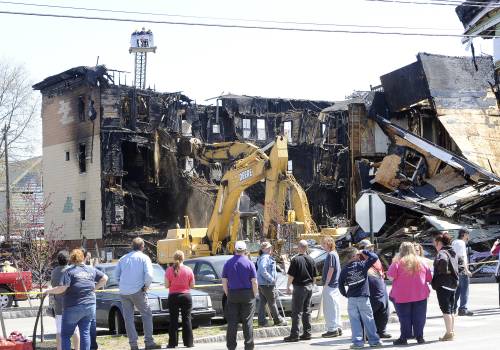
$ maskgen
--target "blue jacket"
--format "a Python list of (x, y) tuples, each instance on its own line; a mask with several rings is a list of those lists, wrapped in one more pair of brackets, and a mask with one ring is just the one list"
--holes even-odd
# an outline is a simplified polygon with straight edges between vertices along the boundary
[(258, 285), (264, 285), (266, 286), (275, 285), (277, 277), (276, 264), (275, 260), (268, 254), (262, 254), (257, 261), (257, 279)]
[[(367, 276), (369, 268), (378, 260), (378, 256), (374, 253), (366, 250), (361, 251), (369, 258), (363, 261), (353, 261), (347, 264), (341, 271), (339, 279), (339, 289), (342, 295), (348, 298), (351, 297), (370, 297), (369, 285)], [(348, 290), (345, 289), (346, 285), (348, 286)]]

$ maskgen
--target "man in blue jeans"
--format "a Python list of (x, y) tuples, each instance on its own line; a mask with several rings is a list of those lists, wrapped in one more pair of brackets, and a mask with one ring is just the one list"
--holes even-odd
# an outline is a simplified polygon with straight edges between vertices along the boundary
[(471, 273), (468, 267), (468, 257), (466, 244), (469, 240), (469, 232), (465, 229), (460, 229), (458, 232), (458, 238), (452, 242), (452, 248), (456, 253), (459, 260), (459, 279), (458, 286), (455, 293), (455, 300), (454, 309), (456, 310), (458, 305), (458, 301), (460, 298), (460, 305), (458, 308), (458, 316), (473, 316), (473, 312), (468, 310), (469, 285)]
[[(375, 348), (382, 346), (377, 330), (370, 302), (370, 294), (367, 274), (371, 266), (378, 260), (378, 256), (374, 253), (367, 250), (359, 252), (356, 248), (352, 247), (347, 249), (346, 256), (348, 263), (341, 271), (339, 279), (339, 289), (342, 295), (348, 298), (348, 314), (351, 325), (352, 337), (352, 342), (351, 349), (362, 349), (364, 345), (363, 324), (366, 331), (370, 347)], [(348, 290), (344, 289), (347, 285)]]
[(276, 262), (272, 256), (272, 244), (266, 241), (261, 244), (262, 255), (257, 259), (257, 279), (259, 291), (259, 299), (258, 322), (259, 326), (264, 327), (268, 325), (266, 317), (266, 305), (268, 305), (275, 326), (286, 326), (287, 324), (280, 316), (276, 301), (277, 297), (276, 285), (277, 275)]

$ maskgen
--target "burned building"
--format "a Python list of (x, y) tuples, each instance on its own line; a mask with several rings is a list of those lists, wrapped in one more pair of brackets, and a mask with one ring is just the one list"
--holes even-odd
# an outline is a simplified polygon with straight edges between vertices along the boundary
[[(347, 215), (347, 198), (349, 193), (347, 136), (346, 129), (341, 127), (341, 119), (331, 119), (320, 111), (332, 105), (333, 102), (231, 95), (224, 95), (217, 98), (216, 107), (206, 108), (206, 115), (200, 121), (201, 130), (193, 125), (193, 134), (210, 143), (218, 141), (233, 141), (250, 142), (262, 147), (274, 141), (277, 135), (287, 136), (289, 158), (288, 169), (306, 191), (313, 219), (320, 226), (337, 226), (339, 222), (344, 222)], [(264, 186), (257, 185), (246, 191), (254, 203), (264, 203)]]
[[(332, 103), (321, 101), (292, 100), (228, 95), (219, 97), (215, 106), (198, 106), (182, 93), (162, 93), (151, 90), (143, 90), (115, 83), (104, 66), (91, 67), (77, 67), (47, 78), (34, 86), (43, 96), (42, 105), (45, 193), (51, 196), (52, 203), (46, 212), (46, 220), (63, 226), (63, 238), (70, 245), (84, 245), (93, 250), (106, 247), (106, 251), (128, 242), (130, 236), (140, 234), (153, 244), (159, 238), (163, 238), (167, 229), (184, 224), (184, 216), (189, 216), (191, 227), (207, 227), (214, 201), (215, 190), (227, 164), (207, 166), (179, 151), (180, 139), (195, 137), (205, 143), (228, 141), (250, 142), (262, 147), (272, 142), (277, 135), (286, 135), (289, 143), (289, 169), (306, 190), (314, 219), (321, 226), (330, 226), (346, 216), (345, 204), (349, 193), (347, 140), (345, 130), (340, 127), (341, 120), (333, 120), (320, 112)], [(264, 189), (258, 184), (246, 192), (240, 211), (258, 211), (262, 209)]]
[[(351, 156), (350, 163), (352, 187), (351, 196), (354, 203), (362, 191), (376, 191), (387, 205), (387, 220), (379, 235), (379, 241), (390, 241), (400, 234), (404, 237), (413, 226), (418, 233), (429, 224), (439, 222), (471, 229), (485, 239), (485, 231), (497, 235), (499, 226), (500, 179), (497, 175), (500, 168), (500, 151), (498, 144), (500, 116), (490, 84), (493, 78), (494, 67), (491, 57), (477, 57), (475, 64), (471, 58), (442, 56), (423, 53), (417, 55), (417, 61), (381, 77), (381, 85), (372, 91), (360, 93), (348, 100), (335, 104), (323, 112), (339, 116), (344, 115), (348, 123)], [(367, 234), (358, 229), (352, 237), (355, 242)]]
[(207, 208), (213, 206), (209, 183), (185, 175), (183, 166), (179, 164), (176, 154), (177, 138), (181, 136), (183, 123), (196, 115), (196, 109), (188, 98), (180, 93), (160, 93), (150, 90), (139, 90), (128, 86), (115, 84), (104, 66), (91, 67), (77, 67), (47, 78), (34, 86), (43, 95), (42, 104), (44, 193), (51, 196), (51, 203), (46, 214), (46, 222), (54, 222), (63, 227), (63, 240), (74, 246), (83, 244), (93, 250), (105, 246), (128, 242), (127, 233), (141, 232), (161, 236), (164, 228), (170, 228), (183, 221), (183, 215), (190, 215), (194, 225), (205, 226), (209, 215)]

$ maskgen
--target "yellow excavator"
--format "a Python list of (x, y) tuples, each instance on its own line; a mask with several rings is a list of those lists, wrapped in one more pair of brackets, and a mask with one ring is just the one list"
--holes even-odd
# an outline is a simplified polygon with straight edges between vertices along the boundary
[[(332, 234), (331, 228), (319, 233), (310, 213), (308, 201), (305, 192), (292, 175), (288, 171), (288, 158), (287, 141), (285, 137), (279, 135), (276, 140), (262, 149), (250, 143), (242, 142), (227, 142), (211, 144), (204, 144), (196, 139), (191, 139), (183, 145), (184, 153), (188, 153), (204, 164), (210, 164), (216, 162), (232, 163), (231, 167), (224, 175), (220, 182), (215, 204), (209, 223), (208, 228), (191, 228), (187, 216), (185, 227), (168, 230), (166, 239), (159, 240), (157, 244), (157, 255), (159, 263), (166, 264), (173, 262), (173, 255), (176, 250), (183, 250), (187, 258), (227, 253), (232, 253), (238, 236), (240, 223), (239, 202), (242, 191), (261, 181), (265, 181), (265, 192), (264, 215), (262, 230), (262, 236), (272, 241), (280, 240), (279, 231), (284, 227), (289, 227), (288, 232), (293, 232), (302, 239), (306, 238), (317, 238), (323, 234)], [(287, 197), (291, 207), (285, 214)], [(270, 149), (269, 156), (265, 153)]]

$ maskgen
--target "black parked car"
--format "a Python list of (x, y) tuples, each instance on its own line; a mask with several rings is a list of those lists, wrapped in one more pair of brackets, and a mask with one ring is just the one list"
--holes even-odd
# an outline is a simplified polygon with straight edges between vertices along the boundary
[[(109, 328), (110, 331), (116, 334), (125, 334), (125, 328), (120, 297), (118, 291), (112, 291), (108, 292), (100, 292), (96, 293), (96, 322), (98, 327)], [(167, 328), (169, 323), (168, 296), (168, 290), (164, 288), (164, 279), (165, 271), (159, 264), (153, 264), (153, 269), (154, 273), (152, 286), (148, 293), (149, 304), (152, 310), (154, 329)], [(209, 325), (215, 314), (210, 297), (207, 293), (193, 289), (191, 292), (193, 303), (192, 318), (193, 328), (204, 325)], [(109, 278), (105, 289), (118, 289), (118, 283), (115, 276), (115, 271), (117, 263), (98, 264), (96, 268), (105, 273)], [(135, 312), (135, 319), (136, 327), (141, 328), (142, 324), (139, 312)]]

